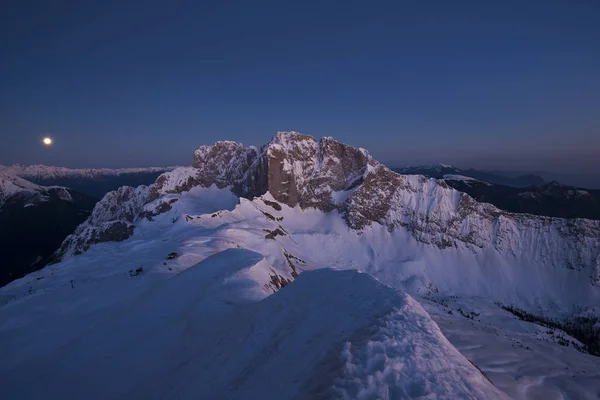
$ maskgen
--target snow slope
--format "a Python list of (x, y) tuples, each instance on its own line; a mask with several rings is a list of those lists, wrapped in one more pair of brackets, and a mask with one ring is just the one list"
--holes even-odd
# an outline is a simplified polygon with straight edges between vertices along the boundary
[[(127, 306), (95, 314), (95, 324), (60, 347), (32, 356), (26, 361), (3, 356), (2, 368), (3, 392), (11, 398), (144, 398), (249, 398), (279, 399), (292, 398), (411, 398), (422, 396), (431, 398), (502, 399), (507, 398), (449, 344), (425, 311), (410, 297), (385, 286), (364, 273), (323, 270), (307, 273), (284, 290), (271, 295), (264, 289), (263, 258), (260, 254), (243, 249), (229, 249), (208, 258), (174, 277), (154, 286), (127, 302)], [(14, 314), (5, 319), (0, 334), (20, 330), (16, 320), (24, 318)]]
[[(230, 142), (220, 142), (223, 153), (207, 147), (196, 153), (198, 168), (180, 168), (162, 175), (151, 188), (124, 188), (107, 196), (81, 230), (66, 242), (62, 262), (0, 288), (0, 384), (17, 397), (38, 397), (42, 392), (65, 398), (185, 398), (202, 393), (207, 398), (242, 398), (249, 392), (256, 398), (504, 398), (443, 336), (442, 332), (501, 389), (515, 398), (598, 398), (600, 380), (586, 375), (598, 359), (544, 340), (537, 326), (523, 326), (493, 302), (514, 304), (531, 311), (561, 318), (583, 310), (598, 313), (600, 267), (598, 222), (508, 214), (451, 189), (439, 180), (399, 175), (377, 163), (363, 149), (350, 149), (326, 137), (316, 144), (312, 138), (294, 133), (276, 135), (272, 143), (258, 150)], [(107, 223), (127, 228), (117, 242), (87, 240), (105, 235)], [(458, 314), (458, 307), (483, 311), (481, 325)], [(432, 298), (452, 299), (453, 315), (443, 306), (428, 301)], [(261, 188), (270, 190), (245, 199), (233, 193), (250, 193)], [(429, 317), (416, 301), (425, 305), (442, 330)], [(208, 156), (216, 165), (201, 164)], [(575, 371), (564, 367), (586, 365)], [(36, 371), (34, 386), (29, 371)], [(528, 345), (506, 348), (517, 342)]]
[[(580, 353), (571, 346), (564, 346), (560, 344), (562, 338), (568, 341), (577, 341), (558, 329), (551, 329), (521, 320), (484, 298), (463, 298), (434, 296), (434, 302), (424, 299), (420, 299), (422, 305), (429, 313), (451, 343), (466, 357), (483, 370), (494, 384), (515, 400), (536, 399), (597, 399), (600, 394), (600, 358)], [(464, 315), (474, 317), (468, 319)]]
[(0, 208), (10, 198), (16, 196), (37, 196), (46, 191), (46, 188), (28, 181), (17, 176), (6, 172), (0, 171)]
[[(134, 397), (186, 398), (189, 392), (232, 389), (228, 394), (235, 399), (243, 390), (272, 391), (275, 398), (294, 398), (285, 388), (294, 388), (313, 398), (354, 398), (360, 393), (372, 393), (417, 393), (421, 390), (439, 391), (464, 390), (465, 382), (475, 378), (449, 347), (434, 347), (437, 356), (414, 362), (420, 353), (405, 351), (407, 343), (423, 343), (439, 335), (427, 318), (417, 331), (409, 330), (401, 313), (377, 313), (398, 296), (416, 313), (406, 317), (410, 322), (424, 318), (413, 300), (393, 290), (350, 274), (341, 279), (319, 274), (322, 267), (358, 268), (399, 289), (406, 289), (425, 304), (453, 343), (489, 376), (495, 384), (512, 396), (534, 391), (533, 382), (550, 397), (566, 393), (573, 398), (595, 398), (600, 383), (588, 376), (598, 359), (559, 345), (543, 342), (530, 330), (518, 333), (531, 349), (511, 347), (514, 335), (506, 312), (493, 304), (491, 297), (515, 295), (503, 283), (480, 271), (484, 259), (470, 258), (447, 249), (415, 259), (422, 245), (409, 234), (389, 233), (384, 227), (366, 229), (359, 234), (349, 228), (337, 213), (278, 206), (268, 197), (251, 201), (236, 198), (229, 190), (197, 187), (179, 195), (172, 209), (150, 220), (140, 220), (132, 237), (119, 243), (98, 243), (81, 255), (68, 258), (0, 289), (0, 343), (0, 384), (7, 382), (10, 394), (36, 396), (38, 386), (28, 384), (31, 374), (24, 371), (38, 371), (39, 390), (75, 398), (86, 397), (93, 387), (99, 398)], [(447, 310), (422, 299), (435, 293), (459, 298), (481, 313), (482, 304), (487, 304), (492, 324), (474, 328), (460, 315), (445, 317)], [(280, 278), (293, 280), (291, 265), (300, 273), (298, 279), (277, 292)], [(332, 376), (317, 372), (309, 378), (305, 371), (330, 371), (331, 359), (338, 363)], [(312, 275), (302, 293), (289, 291)], [(249, 307), (266, 298), (275, 305), (267, 307)], [(287, 233), (267, 240), (266, 236), (280, 227)], [(128, 271), (143, 266), (143, 275), (130, 277)], [(509, 347), (517, 364), (502, 356)], [(325, 359), (315, 354), (312, 346), (328, 353)], [(378, 323), (363, 313), (376, 310)], [(473, 398), (489, 398), (495, 393), (473, 394)], [(171, 251), (179, 253), (175, 260), (165, 260)], [(567, 385), (575, 374), (580, 384)], [(486, 294), (486, 301), (468, 294)], [(316, 384), (300, 385), (305, 377)], [(459, 369), (444, 369), (448, 361)], [(415, 379), (406, 382), (402, 371)], [(373, 293), (361, 291), (374, 284)], [(546, 355), (555, 353), (561, 355), (556, 360)], [(299, 378), (292, 383), (285, 373)], [(340, 310), (333, 306), (349, 301)], [(82, 388), (75, 388), (73, 375)], [(340, 330), (338, 337), (326, 336)], [(535, 280), (528, 281), (530, 291)]]

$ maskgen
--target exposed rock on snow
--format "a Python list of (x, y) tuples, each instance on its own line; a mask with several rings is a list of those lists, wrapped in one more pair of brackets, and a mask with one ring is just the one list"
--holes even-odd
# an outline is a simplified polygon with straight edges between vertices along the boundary
[(377, 164), (366, 151), (348, 146), (326, 137), (317, 142), (312, 137), (294, 132), (278, 132), (270, 143), (264, 147), (261, 156), (251, 167), (246, 181), (238, 191), (240, 195), (251, 198), (268, 192), (277, 200), (292, 207), (298, 205), (303, 208), (313, 207), (326, 211), (336, 208), (335, 200), (332, 195), (333, 192), (347, 190), (359, 183), (368, 166)]
[(192, 166), (198, 170), (197, 178), (200, 185), (207, 187), (213, 184), (220, 188), (232, 185), (239, 182), (243, 179), (244, 175), (256, 158), (258, 153), (256, 148), (252, 146), (247, 147), (239, 143), (228, 141), (222, 141), (210, 146), (201, 146), (194, 154), (194, 160)]
[[(535, 258), (549, 259), (587, 271), (592, 284), (600, 284), (597, 258), (600, 254), (600, 221), (568, 220), (504, 212), (488, 204), (477, 202), (467, 195), (452, 189), (442, 180), (428, 179), (418, 175), (405, 176), (394, 172), (374, 160), (366, 150), (354, 148), (326, 137), (316, 142), (313, 137), (294, 132), (278, 132), (272, 140), (259, 150), (233, 142), (219, 142), (211, 146), (202, 146), (195, 153), (193, 167), (179, 168), (161, 175), (150, 189), (144, 216), (150, 218), (171, 209), (173, 200), (170, 196), (180, 194), (197, 186), (207, 187), (230, 188), (237, 195), (251, 199), (268, 193), (276, 200), (291, 207), (314, 208), (327, 212), (337, 209), (351, 228), (360, 230), (374, 223), (384, 224), (391, 232), (401, 227), (409, 232), (420, 242), (441, 248), (492, 249), (504, 254), (519, 255), (525, 243), (533, 250)], [(120, 225), (117, 232), (129, 232), (133, 225)], [(338, 193), (347, 193), (341, 202)], [(111, 236), (123, 238), (127, 235), (116, 234)], [(78, 246), (83, 249), (90, 246)]]
[[(599, 304), (600, 292), (589, 283), (590, 271), (577, 264), (570, 270), (558, 256), (576, 253), (556, 230), (562, 220), (546, 222), (556, 232), (547, 234), (533, 224), (530, 238), (516, 230), (508, 243), (479, 246), (457, 240), (457, 246), (442, 247), (422, 240), (445, 228), (445, 215), (460, 217), (480, 230), (490, 228), (471, 213), (489, 212), (469, 202), (460, 207), (463, 196), (432, 179), (398, 176), (400, 189), (385, 187), (376, 195), (392, 204), (381, 223), (371, 222), (359, 230), (350, 228), (336, 209), (327, 213), (315, 208), (288, 207), (268, 193), (252, 200), (237, 197), (227, 188), (197, 186), (180, 193), (166, 193), (144, 206), (144, 211), (172, 199), (171, 209), (149, 220), (135, 220), (135, 234), (125, 242), (95, 246), (79, 257), (67, 257), (58, 264), (14, 282), (0, 290), (0, 343), (0, 382), (11, 397), (39, 397), (40, 392), (52, 397), (96, 398), (186, 398), (199, 393), (211, 397), (242, 398), (249, 393), (258, 398), (334, 398), (415, 396), (481, 398), (501, 397), (480, 373), (440, 338), (428, 318), (402, 291), (423, 302), (423, 295), (452, 296), (454, 314), (441, 306), (432, 309), (448, 330), (462, 322), (453, 339), (472, 333), (460, 348), (502, 389), (526, 399), (529, 385), (543, 386), (544, 398), (563, 397), (593, 399), (600, 388), (592, 357), (554, 343), (540, 344), (533, 333), (527, 333), (527, 349), (509, 341), (506, 325), (521, 325), (494, 304), (495, 300), (531, 309), (541, 305), (554, 316)], [(465, 297), (473, 306), (488, 305), (475, 320), (465, 318), (458, 309), (465, 310)], [(368, 166), (362, 184), (387, 172)], [(442, 215), (440, 227), (427, 231), (427, 216)], [(418, 230), (397, 223), (392, 230), (388, 217), (401, 221), (415, 219)], [(367, 273), (323, 271), (310, 271), (328, 267), (359, 270)], [(498, 337), (507, 342), (490, 353), (488, 343)], [(344, 199), (336, 196), (341, 205), (362, 187), (359, 183)], [(556, 359), (537, 354), (558, 348)], [(127, 271), (142, 268), (144, 273), (132, 279)], [(395, 208), (401, 205), (415, 212), (404, 215)], [(34, 386), (27, 371), (39, 371)], [(510, 214), (497, 216), (513, 224)], [(173, 251), (178, 258), (164, 260)], [(584, 364), (586, 372), (572, 367)], [(590, 255), (598, 249), (590, 244)], [(561, 359), (568, 359), (568, 371)]]
[(74, 233), (66, 238), (57, 253), (57, 260), (67, 255), (78, 254), (87, 250), (93, 244), (103, 242), (122, 241), (130, 237), (134, 230), (134, 223), (140, 216), (148, 197), (149, 187), (141, 186), (137, 188), (122, 187), (116, 191), (110, 192), (97, 204), (88, 220), (79, 226)]

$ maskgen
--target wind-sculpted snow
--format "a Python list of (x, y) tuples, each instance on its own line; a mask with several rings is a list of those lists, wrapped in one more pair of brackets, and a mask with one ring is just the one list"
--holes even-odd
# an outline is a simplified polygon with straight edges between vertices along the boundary
[[(393, 311), (380, 321), (380, 326), (372, 328), (373, 333), (368, 336), (346, 342), (342, 355), (344, 362), (343, 375), (336, 380), (334, 387), (335, 398), (348, 400), (355, 399), (413, 399), (417, 398), (454, 399), (509, 399), (506, 395), (492, 386), (485, 376), (474, 368), (455, 348), (450, 345), (437, 326), (417, 302), (408, 296), (405, 306)], [(437, 339), (433, 344), (432, 335)]]
[[(27, 331), (25, 338), (59, 342), (72, 337), (61, 346), (55, 346), (40, 352), (23, 351), (18, 358), (10, 356), (17, 348), (7, 347), (0, 361), (0, 383), (7, 398), (115, 399), (120, 398), (158, 399), (167, 398), (248, 399), (339, 398), (339, 393), (351, 393), (355, 386), (369, 386), (360, 390), (361, 398), (412, 399), (415, 395), (443, 399), (453, 395), (468, 399), (506, 399), (504, 395), (448, 343), (425, 311), (407, 295), (385, 286), (366, 274), (350, 271), (323, 270), (306, 273), (284, 290), (270, 295), (263, 287), (269, 266), (260, 254), (242, 249), (229, 249), (209, 257), (169, 280), (165, 280), (144, 291), (121, 300), (120, 307), (89, 308), (89, 303), (70, 304), (70, 312), (61, 315), (61, 325), (72, 330), (59, 333)], [(0, 309), (1, 320), (6, 322), (0, 329), (2, 343), (11, 343), (23, 325), (14, 323), (19, 316), (6, 309)], [(378, 352), (355, 357), (356, 366), (352, 370), (343, 353), (349, 346), (360, 351), (370, 343), (375, 346), (384, 339), (385, 350), (390, 357), (387, 363)], [(91, 316), (95, 323), (79, 331)], [(396, 324), (390, 330), (390, 320)]]
[[(444, 393), (484, 399), (500, 396), (493, 387), (450, 348), (410, 296), (423, 303), (426, 296), (455, 301), (452, 310), (432, 302), (447, 330), (462, 322), (461, 329), (473, 333), (468, 343), (458, 342), (501, 390), (526, 393), (528, 383), (542, 385), (548, 399), (557, 397), (594, 399), (599, 388), (592, 357), (556, 343), (540, 342), (533, 333), (527, 333), (527, 347), (511, 347), (512, 332), (504, 330), (508, 313), (493, 303), (497, 301), (558, 318), (585, 310), (593, 313), (600, 301), (600, 291), (590, 284), (589, 270), (570, 269), (552, 254), (539, 255), (534, 245), (524, 244), (513, 254), (471, 244), (443, 247), (417, 240), (415, 231), (374, 222), (352, 230), (338, 210), (324, 212), (316, 208), (289, 207), (269, 194), (250, 200), (236, 197), (228, 188), (198, 186), (184, 192), (166, 194), (143, 206), (145, 211), (173, 199), (172, 208), (149, 219), (137, 219), (132, 236), (123, 242), (95, 244), (86, 252), (15, 281), (0, 290), (0, 384), (11, 397), (34, 398), (42, 394), (63, 398), (185, 398), (201, 393), (207, 398), (295, 398), (385, 397), (394, 398), (422, 393), (429, 398), (444, 398)], [(421, 212), (459, 208), (462, 194), (448, 191), (434, 180), (402, 177), (410, 206)], [(503, 346), (491, 350), (507, 355), (496, 362), (485, 357), (489, 342), (500, 336)], [(482, 314), (472, 321), (461, 314), (467, 309), (462, 299), (470, 299), (472, 310)], [(336, 197), (343, 203), (360, 189), (359, 185)], [(557, 360), (544, 356), (549, 348), (559, 348)], [(421, 188), (432, 201), (419, 200)], [(490, 325), (484, 318), (485, 311), (494, 315)], [(361, 270), (335, 272), (326, 268)], [(378, 194), (387, 199), (387, 189)], [(376, 176), (383, 172), (369, 168)]]

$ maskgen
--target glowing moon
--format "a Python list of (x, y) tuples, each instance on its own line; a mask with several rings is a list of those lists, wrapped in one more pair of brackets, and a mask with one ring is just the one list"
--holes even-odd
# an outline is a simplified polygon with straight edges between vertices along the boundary
[(44, 137), (46, 138), (43, 138), (43, 141), (44, 145), (49, 146), (53, 143), (53, 142), (52, 138), (48, 137)]

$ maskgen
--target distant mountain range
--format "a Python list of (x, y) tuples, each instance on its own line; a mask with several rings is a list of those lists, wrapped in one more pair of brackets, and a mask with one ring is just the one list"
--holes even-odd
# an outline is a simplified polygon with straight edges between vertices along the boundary
[(68, 235), (89, 217), (97, 202), (109, 192), (124, 186), (136, 186), (152, 184), (159, 175), (173, 168), (97, 169), (71, 169), (60, 167), (38, 165), (28, 166), (18, 164), (8, 167), (0, 165), (0, 244), (0, 286), (43, 267), (51, 261), (54, 252)]
[(91, 214), (97, 200), (91, 196), (63, 187), (45, 187), (30, 182), (9, 173), (0, 171), (0, 286), (41, 268), (48, 263), (50, 257), (64, 239), (68, 235)]
[(63, 186), (94, 197), (99, 200), (107, 193), (123, 186), (133, 186), (146, 185), (154, 182), (158, 176), (167, 171), (174, 169), (175, 167), (126, 168), (122, 169), (73, 169), (53, 166), (37, 165), (26, 166), (21, 164), (15, 164), (11, 166), (0, 166), (1, 171), (17, 176), (37, 184), (48, 186)]
[(415, 175), (422, 175), (438, 179), (442, 179), (447, 175), (459, 175), (468, 177), (495, 184), (516, 187), (525, 187), (538, 185), (542, 185), (547, 182), (541, 176), (532, 174), (525, 174), (516, 176), (512, 176), (508, 173), (495, 172), (472, 169), (460, 169), (451, 165), (443, 164), (437, 164), (426, 166), (412, 166), (392, 169), (402, 174)]
[[(528, 193), (532, 190), (485, 182), (453, 171), (438, 179), (394, 173), (364, 149), (351, 147), (330, 137), (316, 138), (295, 132), (280, 132), (259, 148), (225, 140), (195, 149), (192, 165), (164, 173), (149, 187), (124, 187), (106, 194), (83, 224), (63, 241), (54, 264), (0, 287), (0, 368), (5, 399), (49, 398), (212, 398), (242, 399), (343, 398), (435, 398), (500, 399), (517, 398), (526, 392), (536, 398), (593, 398), (600, 390), (598, 362), (588, 354), (600, 354), (600, 227), (600, 221), (567, 219), (508, 212), (449, 187), (453, 185), (496, 191), (501, 187)], [(42, 190), (12, 177), (6, 193)], [(572, 188), (560, 196), (587, 197)], [(551, 184), (543, 190), (550, 192), (560, 185)]]
[(405, 174), (416, 174), (438, 179), (444, 179), (449, 186), (466, 193), (478, 201), (492, 204), (501, 209), (512, 212), (567, 218), (575, 218), (600, 219), (600, 189), (583, 189), (561, 184), (555, 181), (545, 182), (540, 176), (532, 175), (505, 176), (497, 172), (490, 172), (471, 169), (464, 170), (445, 164), (400, 168), (395, 171)]

